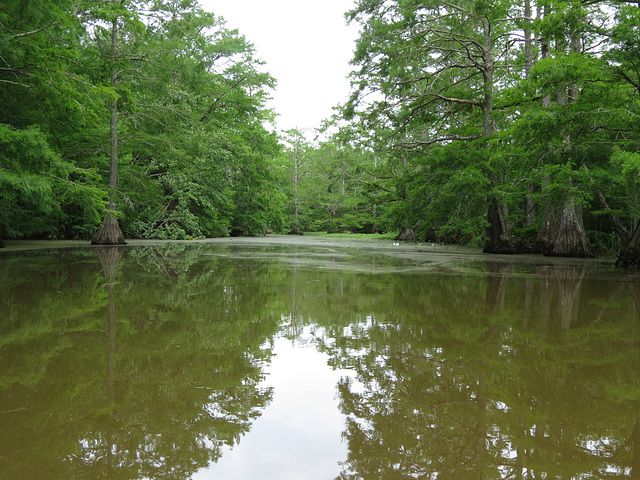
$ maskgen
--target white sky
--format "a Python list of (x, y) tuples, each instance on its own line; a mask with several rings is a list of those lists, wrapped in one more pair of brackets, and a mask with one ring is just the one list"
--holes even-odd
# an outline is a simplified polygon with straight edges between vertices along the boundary
[(352, 8), (354, 0), (199, 0), (204, 9), (224, 18), (229, 29), (237, 29), (255, 46), (257, 57), (266, 62), (265, 69), (278, 80), (277, 90), (273, 94), (273, 101), (268, 105), (280, 114), (277, 121), (279, 130), (318, 128), (322, 120), (330, 117), (333, 113), (332, 107), (346, 102), (349, 92), (349, 81), (346, 77), (351, 70), (350, 63), (358, 30), (356, 26), (347, 27), (344, 13)]

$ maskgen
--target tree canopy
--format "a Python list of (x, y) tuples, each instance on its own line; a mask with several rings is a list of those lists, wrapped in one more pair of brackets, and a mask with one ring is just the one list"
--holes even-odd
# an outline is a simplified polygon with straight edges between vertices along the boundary
[(0, 9), (0, 80), (4, 107), (0, 113), (2, 155), (0, 167), (0, 237), (89, 238), (105, 218), (119, 223), (126, 237), (179, 238), (226, 235), (232, 227), (250, 234), (264, 234), (267, 222), (279, 220), (280, 214), (261, 196), (270, 195), (270, 161), (281, 150), (276, 135), (267, 128), (274, 115), (265, 107), (269, 89), (276, 83), (255, 55), (254, 48), (240, 33), (227, 29), (222, 18), (203, 10), (196, 1), (128, 1), (86, 2), (5, 2)]

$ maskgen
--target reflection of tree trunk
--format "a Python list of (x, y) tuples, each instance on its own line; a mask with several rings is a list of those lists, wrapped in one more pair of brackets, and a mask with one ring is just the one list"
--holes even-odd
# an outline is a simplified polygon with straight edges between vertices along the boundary
[(550, 267), (544, 266), (538, 268), (537, 272), (539, 277), (541, 289), (540, 296), (540, 316), (541, 328), (546, 332), (551, 315), (551, 309), (554, 290), (550, 274)]
[(524, 306), (525, 328), (528, 327), (529, 319), (533, 318), (534, 314), (533, 309), (535, 290), (535, 283), (531, 278), (526, 278), (524, 284), (525, 291)]
[(295, 321), (297, 314), (297, 287), (296, 283), (297, 275), (297, 268), (298, 267), (294, 266), (293, 274), (292, 299), (292, 314), (291, 312), (292, 320), (292, 325)]
[[(522, 442), (519, 442), (516, 447), (515, 469), (514, 473), (516, 480), (522, 480), (523, 478), (524, 464), (526, 449), (522, 447)], [(525, 423), (524, 418), (520, 417), (519, 421), (520, 423), (520, 432), (525, 440), (527, 436), (527, 431), (525, 427)]]
[(582, 281), (589, 267), (575, 267), (567, 266), (554, 269), (558, 290), (557, 308), (562, 330), (567, 332), (572, 325), (576, 323), (578, 318), (579, 303)]
[(115, 279), (117, 272), (119, 263), (124, 253), (125, 247), (121, 246), (97, 246), (92, 249), (94, 254), (99, 260), (103, 269), (105, 278), (108, 284), (111, 284)]
[(486, 267), (488, 272), (487, 281), (486, 303), (487, 309), (487, 313), (491, 316), (495, 316), (503, 308), (506, 292), (506, 286), (509, 275), (513, 269), (513, 265), (509, 264), (504, 264), (493, 262), (486, 262)]
[[(115, 398), (115, 362), (116, 340), (116, 332), (117, 312), (115, 298), (114, 286), (111, 279), (106, 287), (108, 295), (108, 303), (107, 307), (108, 317), (108, 336), (107, 373), (107, 392), (109, 400), (113, 402)], [(113, 456), (113, 432), (111, 426), (113, 422), (109, 422), (107, 429), (107, 474), (110, 479), (114, 463)]]
[(124, 253), (124, 247), (120, 246), (101, 246), (93, 249), (93, 251), (100, 261), (102, 266), (106, 282), (106, 289), (108, 297), (107, 311), (108, 319), (108, 345), (107, 368), (107, 375), (110, 392), (111, 395), (112, 382), (114, 374), (115, 362), (116, 336), (116, 325), (117, 311), (115, 298), (114, 285), (119, 263)]
[(113, 381), (115, 366), (116, 334), (116, 324), (117, 312), (113, 288), (114, 290), (114, 285), (107, 285), (106, 287), (108, 294), (108, 303), (107, 307), (108, 313), (108, 350), (107, 373), (109, 388), (109, 394), (112, 394)]
[[(105, 287), (108, 295), (107, 312), (107, 341), (108, 345), (107, 350), (107, 393), (109, 400), (115, 399), (115, 364), (117, 309), (115, 295), (115, 281), (119, 263), (123, 255), (125, 247), (119, 246), (100, 246), (93, 249), (94, 254), (98, 257), (102, 266), (106, 282)], [(110, 427), (107, 432), (107, 445), (106, 450), (107, 460), (107, 475), (111, 478), (111, 472), (114, 464), (113, 455), (113, 433)]]

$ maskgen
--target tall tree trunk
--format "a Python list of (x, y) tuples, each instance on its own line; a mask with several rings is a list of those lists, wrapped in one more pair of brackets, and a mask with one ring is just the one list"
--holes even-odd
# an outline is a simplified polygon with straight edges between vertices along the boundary
[[(525, 78), (529, 82), (533, 65), (532, 11), (531, 0), (524, 0), (524, 9), (525, 23), (524, 30)], [(536, 214), (537, 210), (535, 200), (533, 196), (534, 192), (534, 187), (530, 181), (527, 186), (528, 193), (524, 202), (525, 227), (533, 227), (536, 223)], [(534, 248), (535, 240), (528, 238), (518, 244), (518, 251), (527, 252), (532, 252)]]
[(640, 223), (639, 221), (629, 241), (625, 246), (620, 254), (616, 263), (618, 267), (630, 268), (631, 267), (640, 268)]
[(582, 218), (582, 211), (580, 206), (570, 199), (565, 204), (561, 213), (555, 238), (546, 254), (547, 256), (576, 257), (589, 258), (594, 256), (590, 243), (587, 237)]
[[(542, 209), (542, 226), (538, 232), (532, 253), (543, 254), (547, 252), (555, 237), (557, 229), (557, 221), (555, 213), (552, 207), (547, 202)], [(548, 39), (543, 36), (540, 39), (540, 55), (542, 59), (550, 58), (550, 45)], [(551, 95), (547, 93), (541, 98), (541, 106), (544, 108), (551, 108)], [(547, 14), (547, 5), (538, 6), (539, 15), (539, 19), (544, 18)], [(543, 186), (550, 183), (550, 179), (546, 176), (543, 180)]]
[(404, 227), (403, 227), (400, 232), (395, 238), (395, 240), (400, 241), (413, 241), (417, 240), (417, 237), (414, 230), (410, 228)]
[[(593, 257), (594, 255), (583, 224), (582, 211), (575, 198), (570, 198), (564, 204), (560, 213), (555, 234), (545, 253), (548, 256), (575, 257)], [(579, 93), (579, 88), (577, 84), (569, 84), (560, 81), (557, 91), (557, 104), (561, 107), (577, 100)], [(576, 26), (570, 38), (570, 48), (573, 53), (581, 53), (581, 38), (579, 30)], [(564, 142), (567, 149), (571, 148), (572, 140), (571, 135), (564, 133)], [(545, 232), (548, 234), (553, 232)]]
[[(489, 226), (488, 237), (483, 250), (485, 253), (506, 254), (515, 253), (515, 244), (507, 218), (508, 207), (497, 198), (489, 198), (488, 217)], [(493, 115), (493, 87), (494, 63), (491, 34), (491, 26), (488, 19), (485, 19), (483, 27), (484, 41), (483, 49), (484, 55), (483, 81), (484, 85), (483, 114), (483, 136), (488, 138), (495, 133), (495, 125)], [(490, 173), (489, 177), (493, 184), (499, 183), (502, 179)]]
[(538, 232), (532, 253), (539, 254), (546, 254), (550, 249), (557, 232), (557, 217), (552, 208), (548, 207), (544, 213), (543, 212), (542, 224)]
[[(540, 55), (542, 59), (550, 58), (550, 44), (548, 38), (542, 36), (540, 39)], [(551, 95), (548, 93), (543, 96), (541, 102), (542, 108), (549, 108), (551, 105)], [(538, 6), (538, 10), (541, 11), (541, 18), (545, 18), (547, 15), (547, 5)]]
[(298, 231), (300, 230), (299, 221), (299, 194), (300, 172), (299, 173), (300, 151), (299, 153), (300, 146), (299, 144), (300, 140), (296, 134), (294, 149), (294, 172), (293, 176), (294, 182), (294, 208), (295, 230)]
[[(569, 198), (565, 203), (560, 214), (556, 235), (546, 255), (551, 256), (576, 257), (593, 257), (594, 255), (583, 224), (582, 210), (574, 198)], [(580, 92), (579, 86), (575, 83), (567, 84), (561, 83), (558, 89), (558, 106), (562, 106), (576, 101)], [(582, 53), (582, 40), (578, 25), (574, 25), (570, 40), (570, 48), (572, 52), (578, 54)], [(567, 133), (564, 140), (568, 147), (572, 145), (572, 137)]]
[(489, 228), (488, 237), (483, 250), (484, 253), (499, 254), (511, 254), (515, 253), (515, 246), (507, 218), (507, 207), (504, 203), (500, 203), (494, 198), (489, 206), (488, 211)]
[(530, 73), (533, 66), (533, 56), (532, 25), (532, 13), (531, 0), (524, 0), (524, 11), (525, 21), (524, 34), (525, 40), (524, 44), (525, 60), (525, 77), (528, 81), (530, 77)]
[[(118, 136), (117, 125), (118, 103), (117, 98), (113, 98), (110, 107), (110, 161), (108, 202), (102, 227), (96, 233), (92, 239), (91, 245), (122, 245), (126, 244), (123, 234), (118, 223), (117, 214), (116, 202), (118, 178)], [(111, 83), (114, 90), (118, 81), (118, 72), (116, 67), (117, 49), (118, 22), (117, 18), (112, 21), (112, 60)]]

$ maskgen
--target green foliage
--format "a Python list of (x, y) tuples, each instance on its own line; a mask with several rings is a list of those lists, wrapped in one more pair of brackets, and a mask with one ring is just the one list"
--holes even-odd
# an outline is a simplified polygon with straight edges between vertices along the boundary
[[(497, 235), (486, 205), (501, 204), (500, 235), (514, 234), (522, 250), (531, 249), (541, 228), (558, 221), (549, 217), (562, 214), (565, 203), (581, 205), (587, 230), (595, 243), (608, 244), (614, 218), (633, 228), (638, 214), (638, 195), (633, 193), (634, 156), (638, 151), (638, 42), (637, 28), (638, 10), (635, 6), (553, 2), (531, 5), (528, 13), (518, 4), (507, 1), (496, 4), (457, 2), (446, 4), (395, 0), (386, 2), (358, 0), (346, 17), (362, 29), (354, 56), (353, 84), (357, 86), (343, 112), (352, 144), (359, 141), (383, 160), (376, 184), (378, 194), (385, 199), (382, 222), (388, 229), (412, 228), (419, 236), (476, 244)], [(552, 242), (554, 233), (549, 231), (542, 240)], [(616, 151), (626, 151), (624, 161)]]
[(80, 185), (71, 179), (79, 177), (82, 173), (55, 153), (42, 133), (35, 126), (20, 131), (0, 123), (0, 236), (24, 236), (57, 237), (61, 234), (60, 230), (68, 218), (68, 210), (75, 208), (82, 209), (86, 220), (96, 213), (95, 206), (103, 202), (103, 197), (99, 190), (86, 185)]
[(5, 139), (7, 152), (2, 164), (3, 199), (13, 199), (3, 207), (4, 236), (43, 235), (67, 238), (89, 238), (101, 223), (110, 173), (110, 105), (117, 103), (117, 118), (119, 183), (112, 199), (118, 204), (118, 217), (126, 236), (150, 238), (181, 238), (228, 235), (230, 227), (244, 226), (249, 234), (263, 234), (267, 223), (282, 224), (278, 194), (271, 187), (273, 178), (267, 166), (279, 150), (276, 139), (264, 126), (273, 116), (264, 106), (274, 81), (254, 58), (253, 48), (239, 32), (227, 30), (223, 21), (191, 0), (104, 2), (90, 0), (85, 2), (7, 2), (0, 10), (0, 99), (5, 107), (0, 114), (0, 122), (21, 132), (40, 131), (39, 144), (49, 150), (42, 154), (21, 150), (16, 139)]

